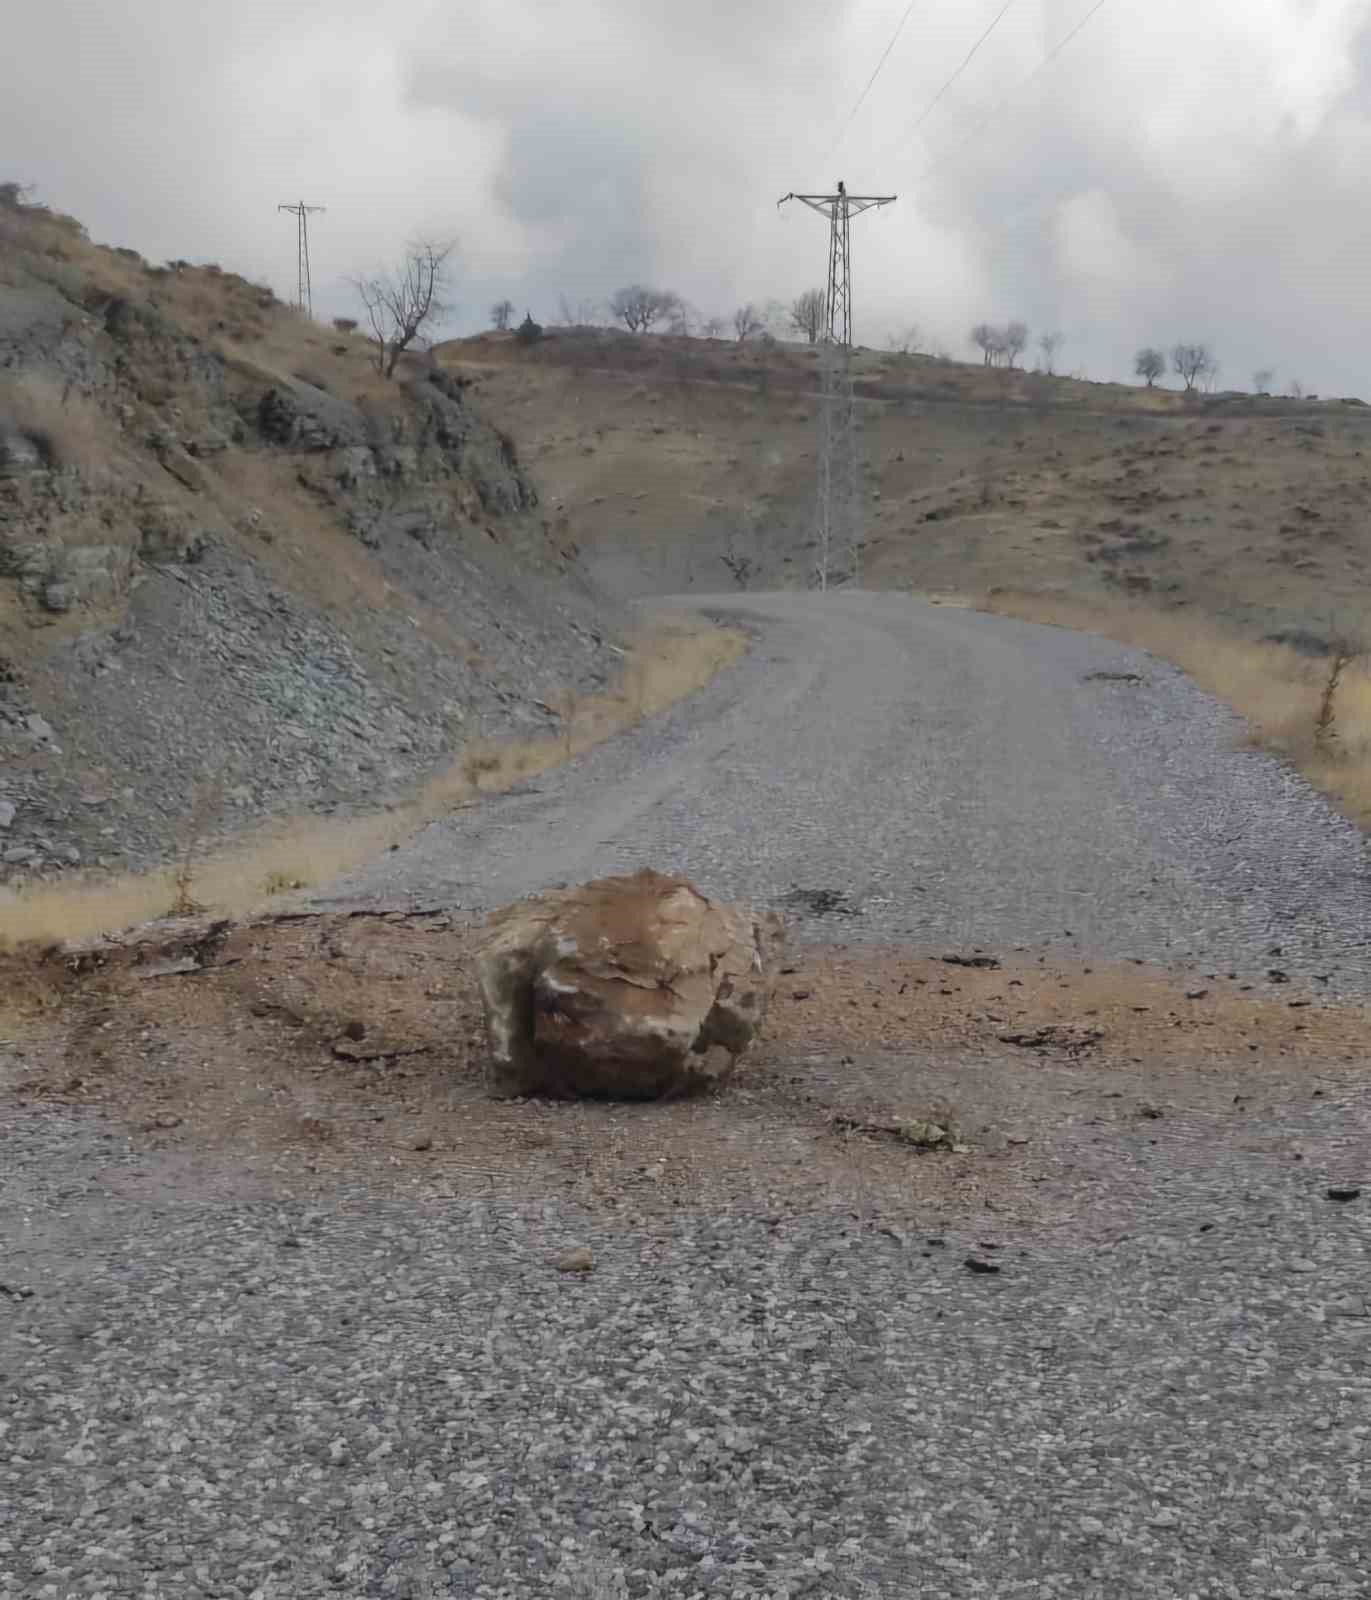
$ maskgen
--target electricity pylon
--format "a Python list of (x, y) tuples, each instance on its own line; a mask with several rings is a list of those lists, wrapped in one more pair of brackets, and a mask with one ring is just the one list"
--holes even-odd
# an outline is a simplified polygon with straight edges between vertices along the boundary
[(820, 590), (827, 590), (833, 545), (846, 543), (850, 575), (855, 582), (859, 576), (862, 539), (862, 516), (851, 361), (852, 299), (850, 221), (862, 212), (894, 202), (897, 196), (858, 196), (848, 194), (841, 180), (835, 194), (787, 194), (779, 203), (797, 199), (829, 219), (830, 233), (820, 368), (818, 479), (816, 503), (817, 579)]
[(308, 206), (302, 201), (294, 203), (278, 205), (278, 211), (285, 211), (297, 216), (297, 242), (298, 270), (297, 305), (306, 315), (312, 317), (312, 290), (308, 236), (308, 215), (326, 210), (321, 206)]

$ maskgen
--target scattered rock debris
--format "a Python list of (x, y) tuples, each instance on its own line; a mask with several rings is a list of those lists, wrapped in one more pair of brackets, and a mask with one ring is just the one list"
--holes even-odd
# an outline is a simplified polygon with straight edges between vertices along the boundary
[(852, 902), (844, 891), (826, 888), (807, 888), (795, 887), (782, 898), (786, 906), (815, 917), (834, 915), (841, 916), (860, 916), (860, 908)]
[(1056, 1024), (1050, 1024), (1020, 1032), (1009, 1032), (996, 1035), (1000, 1042), (1031, 1049), (1055, 1049), (1075, 1054), (1098, 1046), (1104, 1037), (1104, 1030), (1098, 1028)]
[(888, 1139), (917, 1149), (965, 1152), (969, 1147), (962, 1143), (955, 1124), (919, 1118), (876, 1120), (853, 1115), (841, 1114), (832, 1117), (833, 1126), (847, 1132)]

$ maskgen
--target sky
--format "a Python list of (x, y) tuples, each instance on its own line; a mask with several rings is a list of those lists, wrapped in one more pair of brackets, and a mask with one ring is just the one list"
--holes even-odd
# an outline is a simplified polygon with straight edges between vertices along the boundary
[[(1220, 387), (1249, 388), (1259, 367), (1324, 394), (1371, 394), (1371, 0), (1108, 0), (1060, 50), (1097, 0), (896, 0), (305, 0), (43, 0), (6, 23), (11, 72), (0, 105), (1, 178), (34, 184), (41, 199), (80, 218), (98, 241), (135, 247), (151, 259), (212, 260), (294, 295), (295, 225), (276, 205), (298, 199), (327, 208), (311, 220), (316, 313), (357, 314), (348, 278), (395, 261), (412, 235), (456, 239), (452, 333), (477, 331), (500, 298), (544, 321), (638, 280), (678, 292), (707, 315), (793, 296), (824, 279), (826, 227), (817, 214), (776, 200), (791, 190), (897, 194), (896, 204), (853, 222), (855, 338), (877, 348), (915, 328), (920, 346), (971, 360), (970, 326), (1015, 318), (1063, 336), (1057, 369), (1096, 379), (1129, 379), (1139, 346), (1208, 341), (1221, 364)], [(958, 77), (952, 77), (1000, 11), (1004, 14)]]

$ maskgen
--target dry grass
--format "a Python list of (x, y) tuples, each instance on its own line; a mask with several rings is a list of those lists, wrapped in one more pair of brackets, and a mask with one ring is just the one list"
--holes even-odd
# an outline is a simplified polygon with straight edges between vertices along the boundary
[(37, 373), (0, 376), (0, 421), (6, 421), (37, 445), (48, 465), (91, 472), (108, 464), (117, 433), (110, 421), (91, 400), (76, 391), (71, 384), (64, 385)]
[(80, 308), (96, 312), (114, 296), (150, 303), (178, 328), (214, 346), (226, 359), (251, 362), (269, 382), (293, 376), (319, 377), (326, 388), (356, 400), (380, 390), (393, 390), (374, 375), (368, 341), (359, 334), (343, 334), (303, 317), (294, 307), (278, 300), (269, 286), (251, 281), (216, 264), (157, 266), (135, 255), (92, 243), (75, 220), (36, 205), (0, 206), (0, 252), (5, 258), (6, 281), (18, 284), (27, 276), (53, 286)]
[(1316, 787), (1329, 796), (1352, 821), (1371, 826), (1371, 665), (1365, 655), (1336, 654), (1326, 659), (1310, 659), (1283, 645), (1253, 642), (1224, 631), (1216, 621), (1194, 614), (1167, 614), (1145, 606), (1010, 590), (995, 590), (984, 600), (984, 610), (1102, 635), (1149, 651), (1180, 667), (1205, 690), (1230, 704), (1250, 724), (1255, 744), (1291, 762)]
[(248, 915), (277, 894), (326, 882), (373, 860), (422, 825), (554, 767), (702, 687), (743, 653), (746, 640), (735, 632), (706, 627), (690, 619), (657, 618), (629, 652), (625, 691), (573, 700), (570, 733), (523, 742), (478, 741), (466, 747), (447, 770), (427, 782), (408, 804), (388, 813), (348, 819), (304, 818), (270, 829), (244, 845), (216, 852), (200, 848), (199, 835), (170, 868), (151, 874), (0, 891), (0, 950), (102, 934), (192, 908), (235, 917)]
[(735, 631), (703, 627), (691, 619), (659, 617), (627, 651), (621, 688), (617, 693), (560, 699), (557, 708), (563, 725), (560, 733), (546, 738), (514, 743), (478, 743), (468, 746), (456, 763), (426, 786), (418, 802), (423, 821), (469, 801), (477, 788), (492, 793), (522, 779), (542, 773), (605, 741), (643, 717), (653, 715), (706, 685), (719, 671), (736, 661), (745, 649), (745, 639)]

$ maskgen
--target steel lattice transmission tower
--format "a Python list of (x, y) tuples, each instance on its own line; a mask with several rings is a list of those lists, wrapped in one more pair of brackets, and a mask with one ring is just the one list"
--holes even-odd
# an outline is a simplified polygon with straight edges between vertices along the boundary
[(819, 589), (827, 589), (833, 548), (846, 546), (852, 580), (859, 578), (862, 541), (862, 515), (855, 410), (851, 370), (852, 288), (850, 224), (853, 217), (894, 202), (897, 196), (850, 196), (841, 180), (834, 194), (788, 194), (778, 204), (796, 199), (828, 218), (830, 233), (820, 371), (818, 478), (816, 503), (817, 577)]
[(322, 212), (327, 208), (307, 205), (302, 201), (279, 205), (277, 210), (292, 213), (297, 219), (297, 243), (298, 267), (297, 306), (308, 316), (312, 317), (312, 293), (308, 233), (308, 218), (310, 214)]

